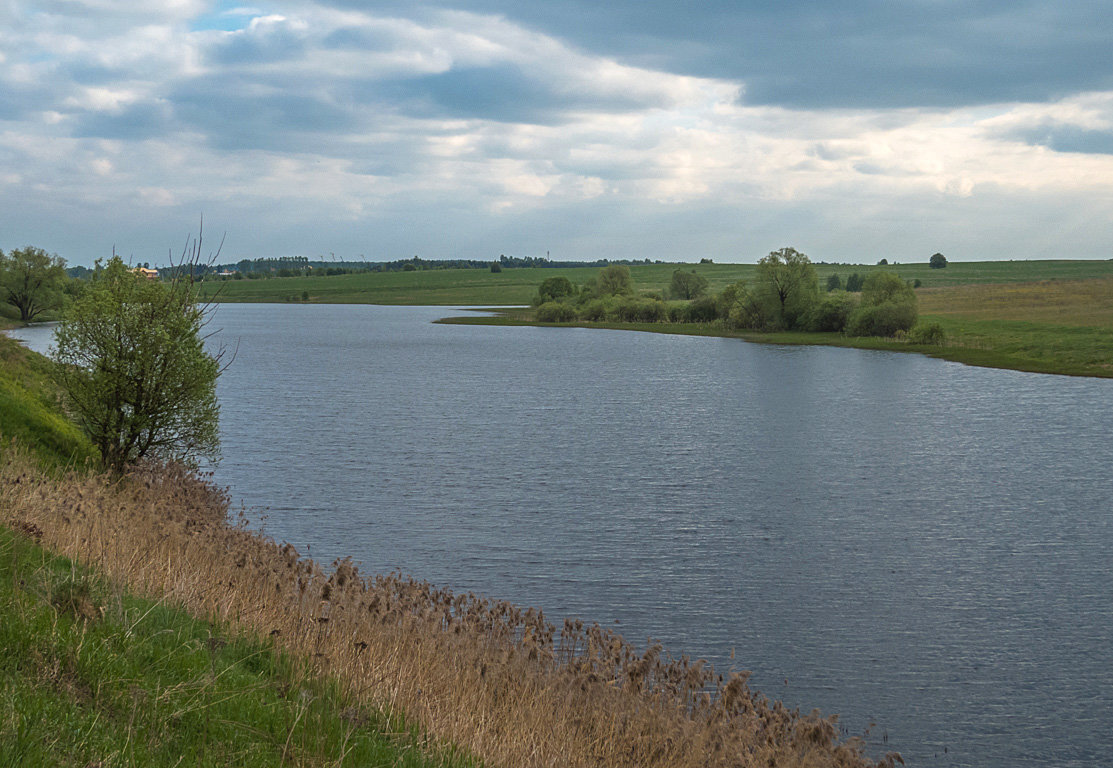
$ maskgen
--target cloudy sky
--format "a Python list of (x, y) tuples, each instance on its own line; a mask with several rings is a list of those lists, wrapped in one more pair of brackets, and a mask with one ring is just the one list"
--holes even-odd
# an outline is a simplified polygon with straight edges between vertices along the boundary
[(550, 255), (555, 259), (637, 258), (752, 262), (776, 247), (793, 246), (819, 261), (925, 260), (939, 250), (953, 260), (1113, 257), (1113, 20), (1108, 0), (846, 0), (831, 4), (808, 0), (514, 0), (264, 2), (249, 6), (200, 0), (0, 0), (0, 249), (36, 244), (81, 265), (116, 250), (139, 261), (163, 261), (204, 218), (208, 237), (226, 233), (225, 258), (295, 255), (374, 259)]

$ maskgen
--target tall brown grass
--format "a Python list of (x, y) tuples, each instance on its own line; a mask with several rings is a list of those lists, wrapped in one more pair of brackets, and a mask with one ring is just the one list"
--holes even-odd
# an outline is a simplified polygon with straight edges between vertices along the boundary
[[(336, 676), (361, 700), (412, 720), (431, 737), (460, 744), (493, 766), (639, 766), (668, 768), (746, 766), (871, 766), (858, 739), (840, 743), (835, 719), (800, 714), (749, 690), (746, 673), (720, 676), (702, 662), (670, 657), (659, 645), (641, 653), (614, 632), (567, 619), (559, 630), (539, 611), (439, 588), (398, 574), (363, 577), (349, 559), (336, 562), (330, 572), (293, 550), (228, 519), (227, 495), (201, 479), (175, 467), (146, 467), (118, 480), (106, 475), (47, 476), (15, 447), (0, 448), (0, 522), (35, 535), (50, 549), (92, 565), (132, 590), (183, 604), (190, 611), (274, 638), (276, 646), (310, 659), (324, 673)], [(892, 766), (900, 757), (892, 753), (879, 764)]]

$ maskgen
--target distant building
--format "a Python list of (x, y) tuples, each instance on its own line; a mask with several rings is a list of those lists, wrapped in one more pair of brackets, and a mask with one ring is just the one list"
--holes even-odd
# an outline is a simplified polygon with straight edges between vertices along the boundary
[(144, 277), (149, 280), (158, 280), (159, 276), (158, 270), (144, 267), (137, 267), (132, 270), (135, 274)]

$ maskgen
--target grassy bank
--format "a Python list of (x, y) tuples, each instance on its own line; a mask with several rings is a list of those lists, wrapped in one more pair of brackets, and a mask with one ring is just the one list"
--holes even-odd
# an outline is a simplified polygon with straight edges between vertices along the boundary
[(53, 556), (33, 543), (38, 529), (24, 522), (19, 532), (0, 526), (0, 696), (6, 713), (0, 720), (0, 766), (167, 766), (384, 765), (426, 768), (472, 765), (471, 761), (422, 747), (416, 733), (379, 710), (359, 706), (334, 680), (268, 644), (191, 616), (162, 602), (137, 598), (68, 559)]
[[(485, 270), (442, 270), (240, 280), (202, 283), (202, 294), (231, 302), (261, 302), (360, 303), (398, 305), (517, 305), (529, 303), (539, 285), (546, 277), (563, 276), (580, 285), (595, 277), (598, 268), (541, 269), (525, 268), (492, 273)], [(952, 263), (944, 269), (932, 269), (925, 263), (879, 267), (875, 265), (815, 265), (821, 282), (834, 273), (845, 279), (855, 272), (863, 276), (879, 268), (890, 269), (909, 281), (919, 279), (925, 288), (1048, 280), (1075, 280), (1113, 276), (1113, 261), (1014, 261)], [(675, 269), (694, 270), (706, 278), (713, 293), (740, 279), (753, 279), (756, 267), (751, 264), (650, 264), (630, 267), (635, 290), (666, 290)]]
[[(728, 329), (723, 324), (579, 322), (559, 325), (736, 338), (758, 343), (801, 345), (822, 345), (918, 353), (972, 365), (1034, 372), (1084, 376), (1113, 377), (1113, 277), (1080, 280), (1053, 280), (991, 284), (965, 284), (917, 290), (921, 317), (925, 322), (939, 322), (947, 336), (942, 345), (916, 345), (901, 340), (869, 337), (857, 338), (835, 333), (788, 332), (766, 333)], [(456, 317), (443, 320), (450, 323), (504, 325), (534, 325), (530, 310), (508, 310), (495, 317)]]

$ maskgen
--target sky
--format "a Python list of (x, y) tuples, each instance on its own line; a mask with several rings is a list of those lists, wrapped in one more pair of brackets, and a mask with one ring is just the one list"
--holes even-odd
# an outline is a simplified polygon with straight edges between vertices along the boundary
[(502, 254), (570, 260), (625, 259), (749, 262), (788, 245), (827, 262), (925, 261), (939, 251), (951, 260), (1113, 258), (1113, 20), (1107, 0), (1056, 2), (1017, 0), (705, 0), (695, 3), (654, 0), (488, 0), (264, 2), (251, 5), (200, 0), (0, 0), (0, 250), (35, 244), (84, 266), (115, 251), (136, 261), (166, 262), (204, 222), (206, 244), (225, 241), (219, 261), (285, 256), (353, 260), (497, 258)]

